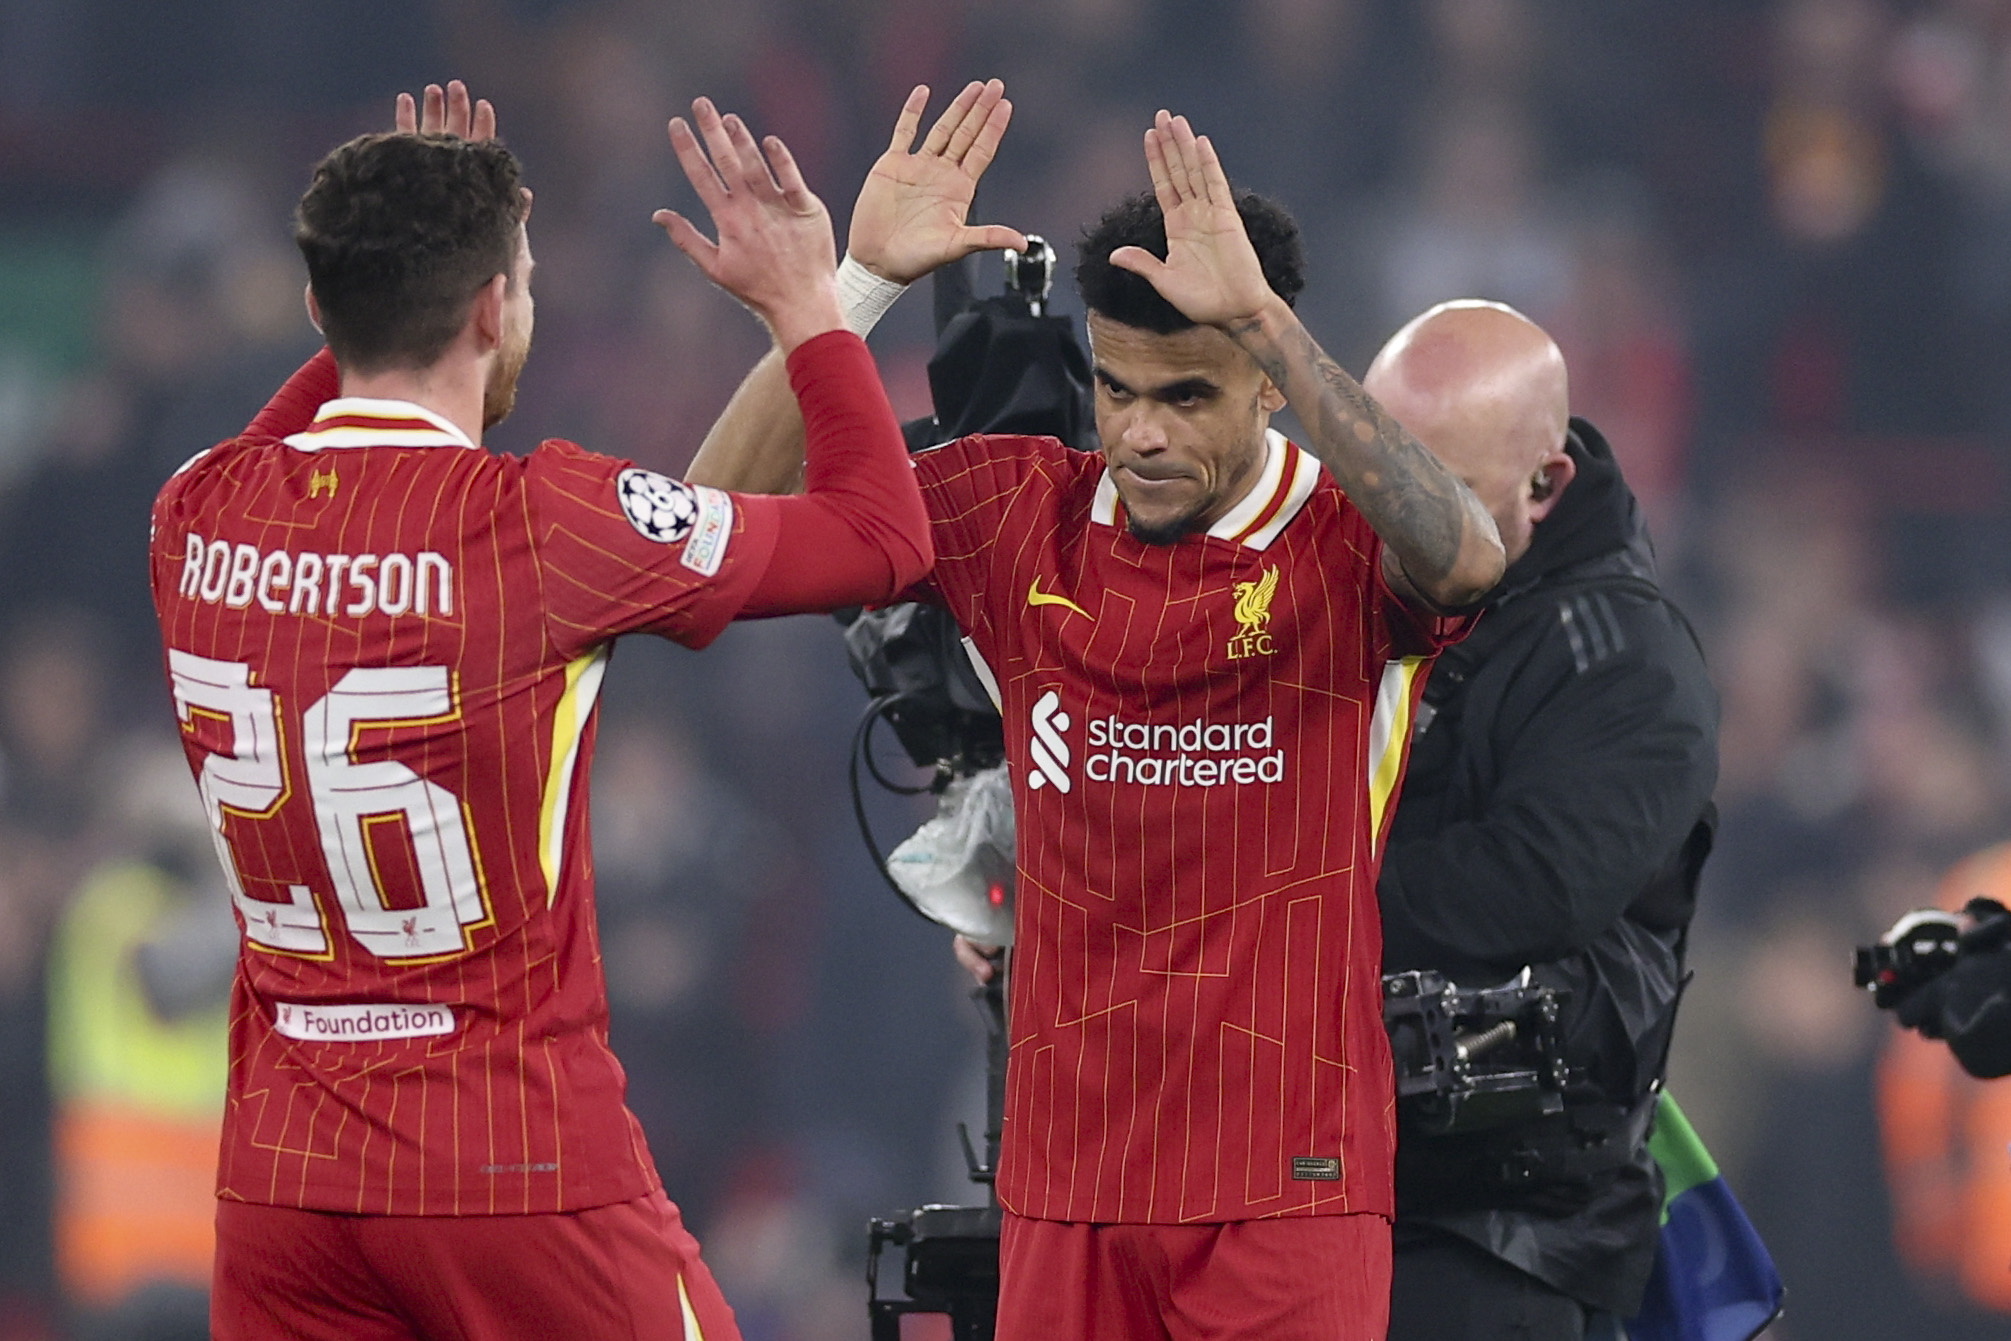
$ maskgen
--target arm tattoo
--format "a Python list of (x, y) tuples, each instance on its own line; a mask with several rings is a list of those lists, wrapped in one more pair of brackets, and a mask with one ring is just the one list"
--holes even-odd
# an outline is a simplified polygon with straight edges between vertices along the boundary
[(1254, 320), (1234, 326), (1229, 332), (1257, 361), (1262, 370), (1285, 394), (1307, 427), (1311, 448), (1393, 552), (1406, 574), (1428, 594), (1454, 573), (1465, 549), (1467, 515), (1477, 504), (1465, 487), (1321, 348), (1295, 319), (1280, 338)]

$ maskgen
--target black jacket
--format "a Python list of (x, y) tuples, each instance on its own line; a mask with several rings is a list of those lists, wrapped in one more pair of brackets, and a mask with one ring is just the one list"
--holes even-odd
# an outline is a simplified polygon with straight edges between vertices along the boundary
[[(1425, 1225), (1458, 1234), (1590, 1306), (1631, 1315), (1653, 1263), (1662, 1186), (1644, 1144), (1682, 980), (1682, 944), (1712, 828), (1718, 703), (1690, 626), (1658, 592), (1650, 544), (1635, 501), (1598, 430), (1574, 418), (1568, 447), (1578, 473), (1493, 596), (1472, 637), (1443, 656), (1432, 672), (1380, 881), (1386, 972), (1435, 968), (1463, 986), (1492, 986), (1533, 965), (1538, 979), (1571, 989), (1566, 1015), (1566, 1059), (1584, 1071), (1564, 1117), (1527, 1130), (1446, 1137), (1399, 1135), (1398, 1230)], [(1512, 1192), (1488, 1175), (1515, 1148), (1545, 1145), (1601, 1148), (1613, 1157)]]

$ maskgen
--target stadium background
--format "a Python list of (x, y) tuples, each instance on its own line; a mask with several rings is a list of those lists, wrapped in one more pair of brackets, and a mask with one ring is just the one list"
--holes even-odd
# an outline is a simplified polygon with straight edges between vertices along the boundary
[[(909, 84), (1005, 76), (1018, 114), (978, 210), (1064, 243), (1114, 194), (1145, 184), (1137, 137), (1155, 106), (1172, 105), (1212, 133), (1234, 177), (1288, 202), (1308, 234), (1310, 325), (1355, 370), (1398, 323), (1435, 299), (1477, 294), (1513, 302), (1556, 332), (1571, 362), (1576, 407), (1605, 428), (1643, 499), (1724, 692), (1723, 834), (1700, 914), (1674, 1084), (1779, 1258), (1792, 1295), (1778, 1338), (1984, 1337), (2010, 1334), (2011, 1246), (1963, 1279), (1954, 1259), (2011, 1231), (2000, 1098), (1966, 1089), (1887, 1091), (1889, 1162), (1879, 1147), (1877, 1071), (1890, 1028), (1848, 985), (1848, 948), (1935, 892), (1952, 863), (2011, 834), (2011, 5), (2001, 0), (829, 0), (302, 0), (0, 0), (0, 1339), (120, 1332), (121, 1318), (176, 1314), (172, 1290), (114, 1307), (151, 1249), (168, 1260), (186, 1223), (159, 1143), (136, 1153), (94, 1119), (123, 1104), (202, 1132), (215, 971), (232, 947), (169, 729), (142, 569), (148, 501), (169, 469), (241, 424), (311, 345), (287, 212), (321, 151), (388, 120), (391, 93), (456, 73), (493, 98), (537, 192), (539, 333), (518, 410), (491, 443), (520, 452), (550, 433), (676, 471), (762, 345), (753, 321), (706, 285), (647, 222), (653, 206), (683, 202), (661, 126), (701, 91), (786, 138), (840, 221)], [(752, 1341), (863, 1337), (859, 1266), (866, 1215), (964, 1194), (951, 1124), (981, 1107), (975, 1022), (945, 943), (875, 884), (846, 813), (841, 761), (860, 699), (828, 622), (808, 618), (734, 629), (704, 656), (631, 642), (609, 676), (593, 796), (616, 1044), (671, 1193), (685, 1205)], [(899, 409), (923, 408), (929, 305), (911, 300), (874, 339)], [(111, 1008), (170, 1012), (150, 1060), (99, 1047), (143, 1032)], [(145, 940), (148, 997), (120, 946)], [(878, 818), (890, 833), (916, 818), (889, 802)]]

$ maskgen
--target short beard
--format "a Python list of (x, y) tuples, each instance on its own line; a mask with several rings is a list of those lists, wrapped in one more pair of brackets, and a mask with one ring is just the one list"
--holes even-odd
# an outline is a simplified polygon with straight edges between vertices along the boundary
[(1133, 516), (1127, 516), (1127, 528), (1133, 537), (1146, 544), (1156, 546), (1165, 546), (1175, 544), (1197, 530), (1196, 519), (1199, 514), (1198, 510), (1166, 522), (1155, 525), (1143, 524)]
[(519, 378), (528, 358), (531, 342), (527, 339), (520, 347), (513, 351), (507, 349), (500, 351), (484, 389), (483, 412), (483, 427), (485, 432), (505, 420), (514, 408)]

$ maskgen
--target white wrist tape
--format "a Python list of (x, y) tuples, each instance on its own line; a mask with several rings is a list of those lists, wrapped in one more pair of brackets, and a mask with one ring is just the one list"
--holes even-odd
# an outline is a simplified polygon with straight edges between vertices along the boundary
[(863, 338), (873, 329), (883, 315), (906, 290), (908, 286), (878, 277), (847, 253), (837, 267), (836, 278), (843, 315), (848, 328)]

